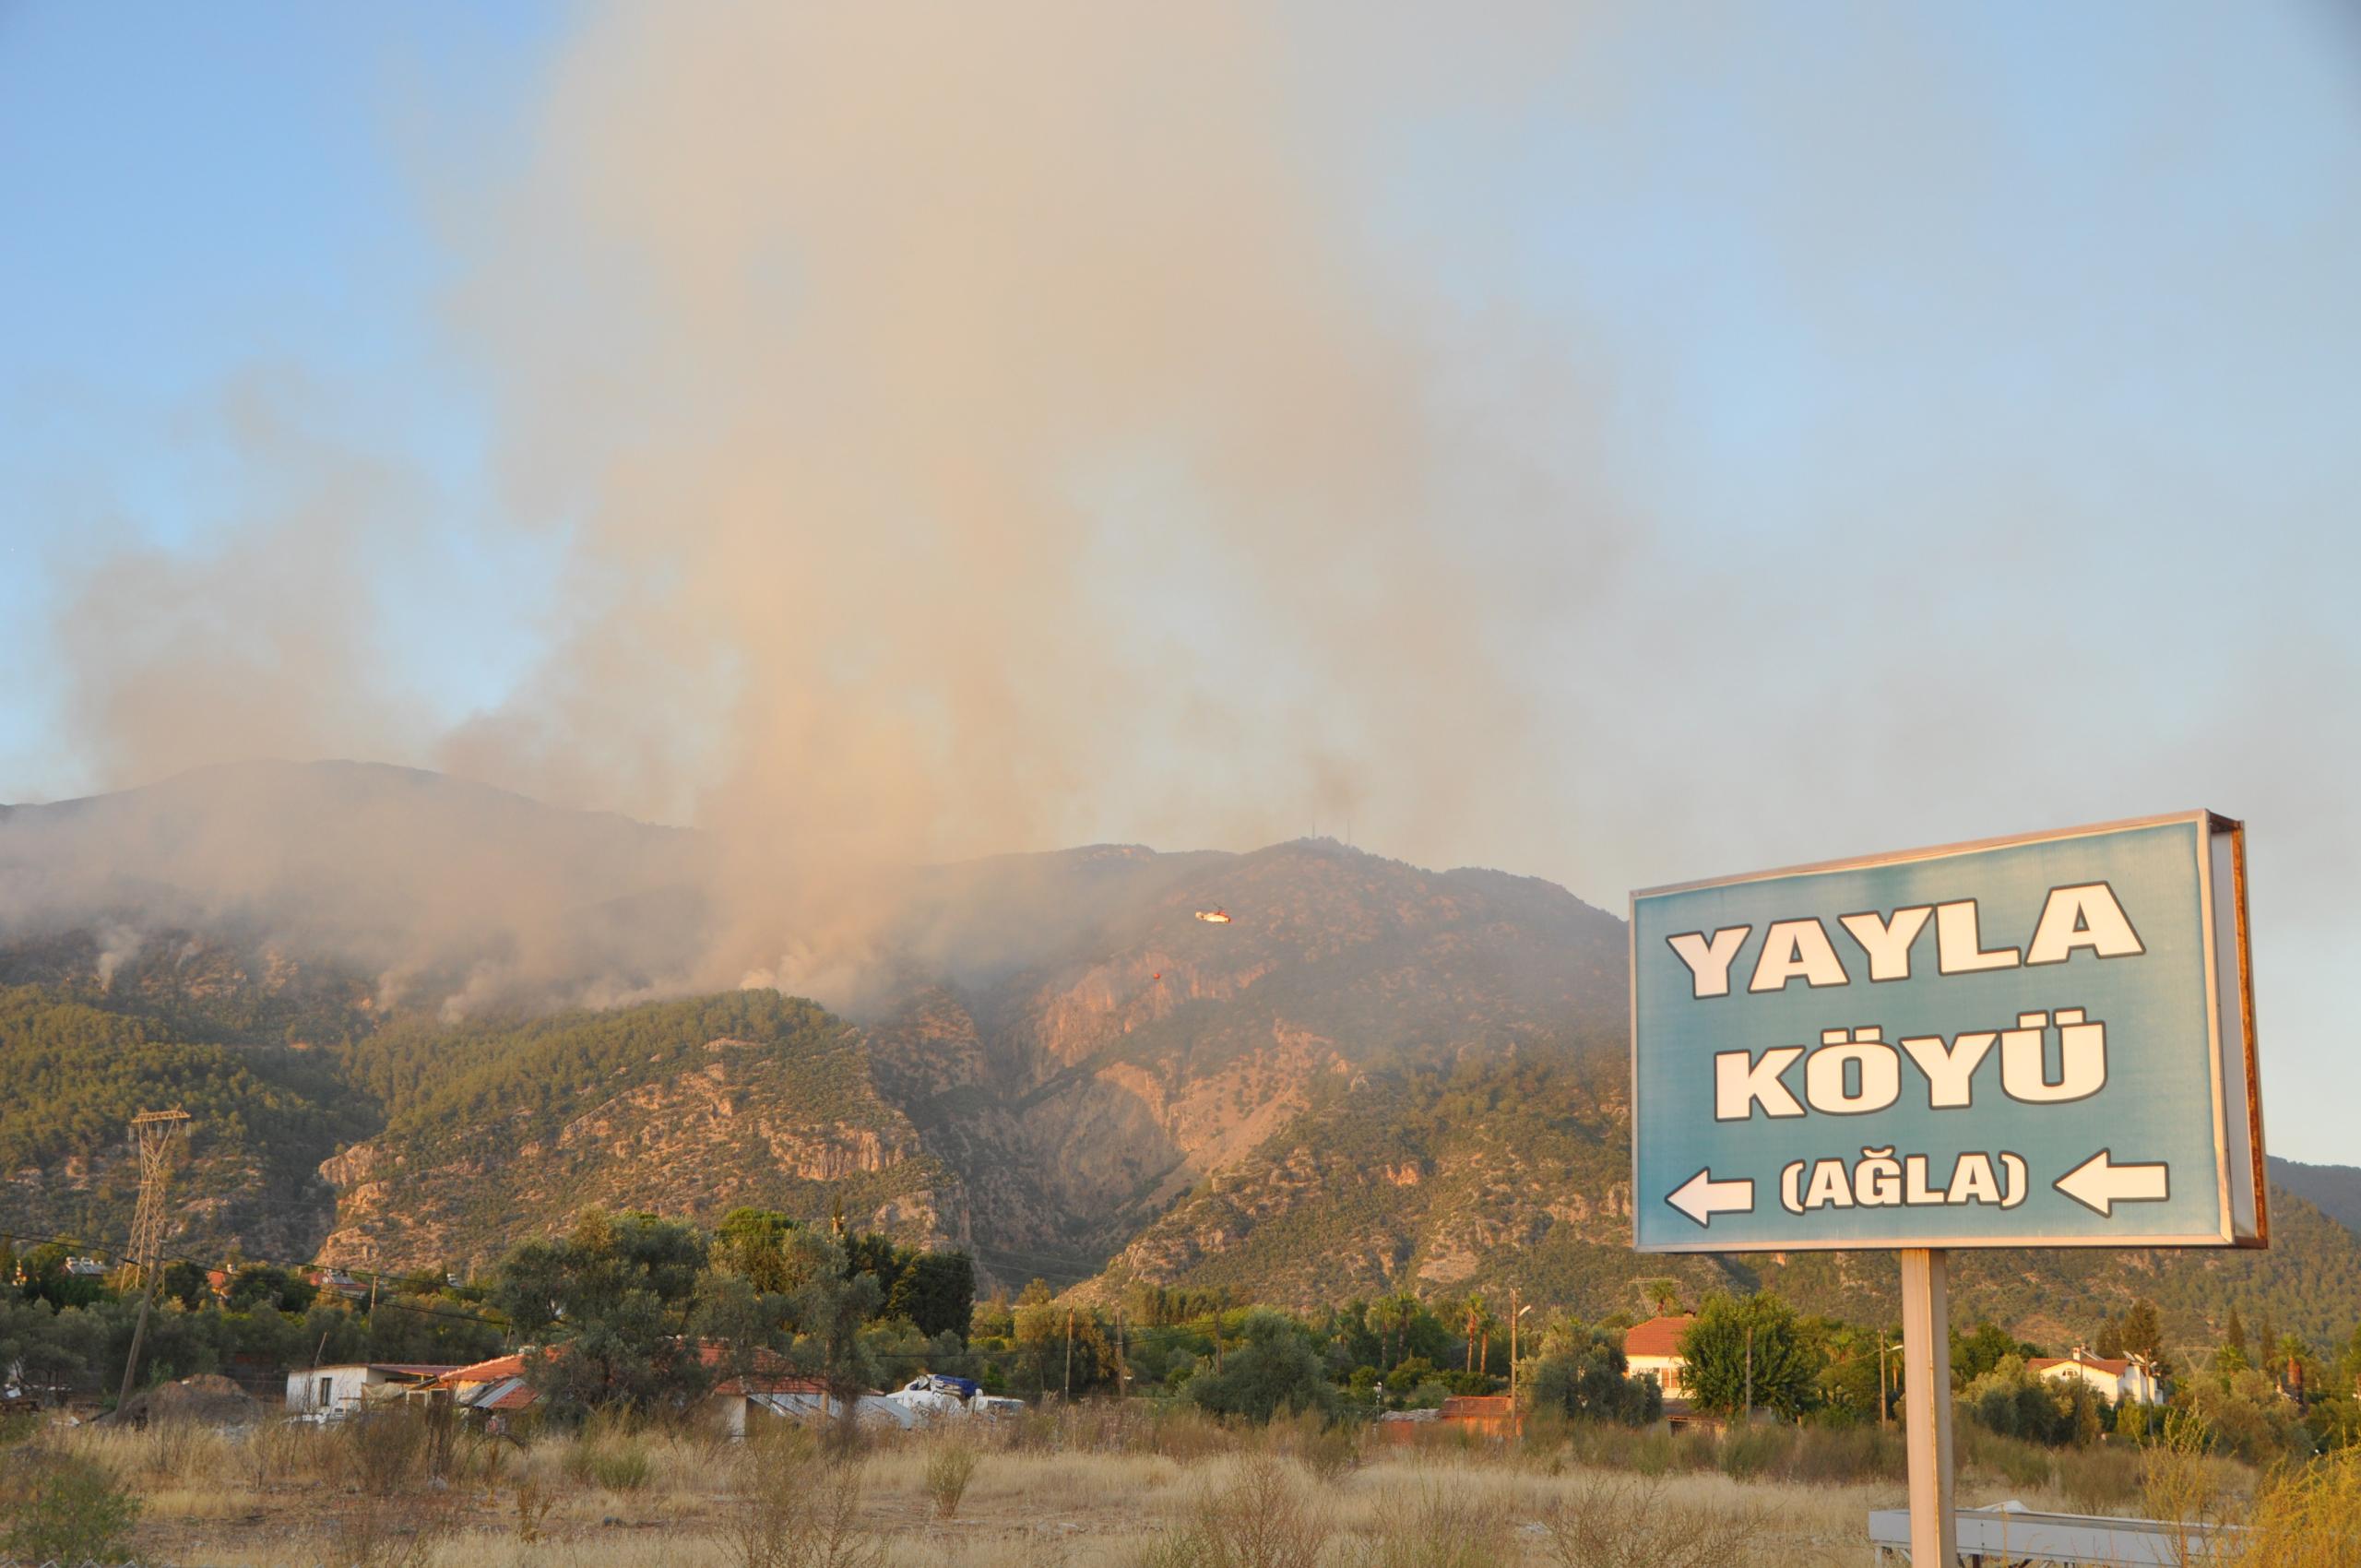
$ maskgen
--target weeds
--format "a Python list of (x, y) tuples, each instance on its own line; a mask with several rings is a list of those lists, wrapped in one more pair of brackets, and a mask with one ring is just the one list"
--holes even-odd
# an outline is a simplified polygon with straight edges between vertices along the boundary
[(884, 1545), (863, 1527), (859, 1518), (863, 1477), (859, 1461), (830, 1461), (809, 1433), (791, 1429), (750, 1441), (738, 1460), (743, 1497), (724, 1515), (718, 1535), (730, 1561), (743, 1568), (881, 1568)]
[(960, 1439), (944, 1437), (931, 1443), (924, 1470), (924, 1485), (938, 1518), (948, 1520), (954, 1517), (978, 1467), (979, 1455), (975, 1448)]
[(242, 1478), (251, 1490), (263, 1491), (312, 1471), (317, 1466), (323, 1443), (316, 1431), (285, 1420), (264, 1420), (248, 1429), (235, 1447), (235, 1465)]
[(106, 1467), (86, 1456), (32, 1443), (14, 1446), (0, 1475), (0, 1518), (6, 1526), (0, 1533), (0, 1551), (27, 1562), (77, 1562), (119, 1556), (142, 1506)]
[(646, 1488), (654, 1469), (646, 1443), (622, 1422), (593, 1418), (564, 1454), (562, 1467), (564, 1475), (576, 1485), (593, 1485), (611, 1492), (627, 1493)]
[(1509, 1519), (1491, 1500), (1449, 1490), (1436, 1482), (1389, 1496), (1380, 1506), (1374, 1533), (1359, 1541), (1347, 1558), (1353, 1568), (1506, 1568), (1517, 1560)]
[(2168, 1412), (2160, 1431), (2142, 1450), (2142, 1491), (2148, 1517), (2168, 1526), (2175, 1562), (2200, 1561), (2207, 1554), (2206, 1541), (2213, 1531), (2229, 1519), (2231, 1501), (2210, 1457), (2213, 1434), (2203, 1418), (2191, 1411)]
[(1745, 1561), (1757, 1529), (1752, 1512), (1676, 1506), (1665, 1497), (1661, 1479), (1593, 1475), (1582, 1478), (1541, 1517), (1547, 1554), (1560, 1568), (1720, 1568)]
[(1289, 1420), (1274, 1420), (1269, 1430), (1276, 1447), (1293, 1455), (1316, 1480), (1328, 1485), (1337, 1484), (1359, 1466), (1362, 1456), (1358, 1431), (1345, 1423), (1324, 1420), (1315, 1412), (1306, 1411)]
[(2361, 1560), (2361, 1451), (2346, 1450), (2276, 1476), (2263, 1490), (2241, 1535), (2234, 1539), (2223, 1560), (2229, 1568), (2346, 1568)]
[(514, 1490), (513, 1498), (516, 1539), (521, 1545), (535, 1545), (545, 1538), (546, 1524), (555, 1500), (533, 1479), (527, 1477), (518, 1480)]
[(455, 1528), (457, 1518), (450, 1493), (429, 1491), (400, 1498), (363, 1491), (342, 1498), (331, 1509), (323, 1539), (330, 1559), (339, 1568), (423, 1568), (433, 1561), (441, 1539)]
[(351, 1415), (339, 1423), (337, 1437), (347, 1479), (365, 1495), (374, 1498), (387, 1498), (404, 1491), (418, 1474), (426, 1451), (427, 1434), (424, 1424), (412, 1411), (397, 1408), (384, 1408)]
[(1256, 1455), (1242, 1461), (1225, 1484), (1208, 1484), (1198, 1492), (1191, 1519), (1154, 1540), (1140, 1558), (1141, 1568), (1315, 1568), (1334, 1531), (1327, 1513), (1309, 1503), (1287, 1466), (1271, 1455)]

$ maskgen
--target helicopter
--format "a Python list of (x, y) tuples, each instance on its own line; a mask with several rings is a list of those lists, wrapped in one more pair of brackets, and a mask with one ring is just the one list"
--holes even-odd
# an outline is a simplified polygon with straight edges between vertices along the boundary
[(1193, 912), (1196, 921), (1216, 924), (1232, 923), (1232, 917), (1223, 909), (1218, 907), (1210, 910), (1200, 909)]

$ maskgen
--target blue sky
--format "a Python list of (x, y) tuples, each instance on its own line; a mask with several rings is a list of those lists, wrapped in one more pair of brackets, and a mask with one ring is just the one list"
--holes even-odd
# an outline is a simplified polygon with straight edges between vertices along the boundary
[[(2346, 891), (2361, 873), (2357, 482), (2361, 481), (2361, 28), (2329, 5), (2020, 6), (1903, 13), (1874, 7), (1655, 7), (1570, 21), (1558, 7), (1388, 30), (1316, 6), (1236, 30), (1264, 55), (1234, 80), (1244, 143), (1283, 167), (1340, 293), (1410, 325), (1381, 357), (1406, 362), (1436, 437), (1414, 540), (1468, 588), (1436, 648), (1478, 648), (1516, 722), (1465, 740), (1502, 790), (1395, 809), (1384, 783), (1429, 766), (1385, 729), (1394, 675), (1360, 683), (1346, 621), (1287, 639), (1299, 559), (1204, 521), (1235, 497), (1196, 468), (1183, 422), (1061, 459), (1102, 529), (1091, 575), (1192, 668), (1133, 746), (1075, 753), (1073, 804), (1026, 835), (1235, 843), (1319, 826), (1419, 861), (1490, 862), (1549, 876), (1608, 907), (1634, 886), (1900, 846), (2206, 805), (2251, 818), (2272, 1143), (2295, 1158), (2359, 1162), (2360, 1044), (2343, 990), (2361, 926)], [(601, 536), (598, 483), (556, 495), (518, 476), (574, 366), (481, 317), (526, 253), (552, 294), (631, 287), (632, 271), (514, 243), (539, 201), (640, 146), (583, 105), (695, 114), (627, 80), (635, 54), (667, 55), (667, 24), (565, 7), (16, 6), (0, 19), (0, 800), (69, 796), (208, 758), (108, 719), (92, 670), (148, 615), (281, 661), (337, 643), (300, 725), (258, 723), (256, 742), (456, 766), (486, 723), (615, 724), (601, 754), (631, 754), (673, 709), (706, 710), (660, 677), (582, 700), (584, 629), (675, 569), (655, 533)], [(677, 745), (699, 765), (484, 772), (592, 803), (694, 819), (732, 762), (720, 719)], [(315, 576), (301, 560), (218, 616), (164, 602), (89, 630), (110, 585), (170, 598), (223, 583), (189, 564), (282, 560), (326, 507), (342, 543)], [(610, 388), (587, 353), (576, 445), (665, 422), (682, 406)], [(1353, 788), (1319, 794), (1277, 751), (1297, 703), (1321, 715)], [(1188, 809), (1125, 783), (1204, 767), (1234, 797), (1285, 776), (1254, 811)], [(1347, 599), (1364, 571), (1384, 623), (1390, 533), (1372, 529), (1314, 556)], [(704, 223), (694, 159), (651, 196), (618, 174), (623, 210)], [(766, 644), (742, 636), (679, 668), (760, 688)], [(789, 210), (780, 311), (825, 317), (825, 266), (796, 271)], [(629, 360), (699, 384), (698, 339)], [(615, 317), (616, 340), (688, 319), (654, 306)], [(303, 642), (269, 630), (294, 598), (313, 600)], [(551, 320), (576, 333), (599, 312), (557, 303)]]

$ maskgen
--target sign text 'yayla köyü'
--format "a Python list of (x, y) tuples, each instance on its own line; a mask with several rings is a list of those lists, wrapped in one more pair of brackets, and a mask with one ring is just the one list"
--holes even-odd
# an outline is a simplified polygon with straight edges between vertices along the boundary
[(2201, 813), (1649, 890), (1631, 898), (1635, 1245), (1649, 1252), (2041, 1245), (2258, 1245), (2267, 1241), (2246, 924), (2243, 830), (2236, 822)]

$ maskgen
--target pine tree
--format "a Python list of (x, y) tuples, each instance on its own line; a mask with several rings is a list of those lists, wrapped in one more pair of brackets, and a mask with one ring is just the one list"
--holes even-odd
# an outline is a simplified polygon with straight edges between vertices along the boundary
[(2104, 1322), (2093, 1348), (2095, 1355), (2111, 1360), (2122, 1358), (2126, 1352), (2122, 1325), (2118, 1320), (2110, 1318)]
[(2119, 1336), (2125, 1353), (2160, 1365), (2164, 1359), (2163, 1331), (2159, 1313), (2153, 1301), (2142, 1299), (2136, 1301), (2119, 1319)]
[(2248, 1360), (2248, 1345), (2245, 1326), (2236, 1310), (2234, 1306), (2230, 1312), (2223, 1341), (2225, 1348), (2234, 1352), (2243, 1360)]

